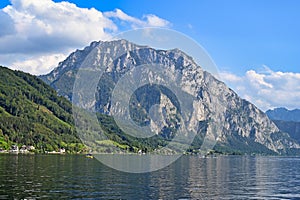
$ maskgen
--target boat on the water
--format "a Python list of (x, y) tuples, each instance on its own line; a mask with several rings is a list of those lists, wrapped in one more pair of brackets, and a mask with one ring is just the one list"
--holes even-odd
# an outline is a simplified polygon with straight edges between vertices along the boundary
[(89, 153), (90, 154), (86, 154), (86, 158), (90, 158), (93, 159), (95, 157), (93, 155)]

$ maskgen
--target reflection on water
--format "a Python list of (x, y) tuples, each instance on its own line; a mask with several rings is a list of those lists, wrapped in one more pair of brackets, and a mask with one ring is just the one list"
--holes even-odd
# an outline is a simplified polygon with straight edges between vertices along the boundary
[(103, 165), (95, 159), (88, 159), (83, 156), (41, 155), (0, 155), (0, 199), (45, 198), (74, 199), (78, 198), (105, 199), (226, 199), (279, 199), (300, 198), (300, 158), (274, 157), (252, 157), (234, 156), (211, 158), (201, 158), (194, 156), (184, 156), (168, 167), (155, 172), (141, 174), (127, 173), (117, 171), (109, 168)]

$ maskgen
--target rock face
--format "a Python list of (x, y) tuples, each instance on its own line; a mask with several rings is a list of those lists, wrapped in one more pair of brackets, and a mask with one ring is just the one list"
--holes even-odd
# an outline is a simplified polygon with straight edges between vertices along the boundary
[[(95, 106), (97, 111), (106, 114), (111, 114), (111, 93), (121, 77), (135, 67), (145, 64), (154, 64), (166, 66), (169, 72), (175, 74), (180, 74), (180, 76), (174, 75), (174, 80), (180, 78), (181, 86), (181, 90), (194, 97), (193, 107), (194, 113), (191, 119), (191, 124), (199, 124), (199, 128), (198, 132), (200, 141), (207, 134), (218, 141), (218, 146), (244, 152), (259, 152), (263, 153), (268, 151), (281, 152), (288, 148), (300, 148), (299, 144), (289, 137), (287, 133), (282, 133), (268, 117), (254, 105), (240, 97), (223, 83), (197, 65), (193, 59), (178, 49), (166, 50), (157, 50), (149, 47), (139, 46), (124, 40), (101, 42), (94, 42), (89, 46), (82, 50), (78, 50), (73, 53), (64, 61), (50, 73), (40, 77), (47, 83), (57, 90), (59, 94), (72, 100), (72, 91), (76, 73), (83, 62), (87, 55), (92, 56), (92, 65), (95, 70), (100, 66), (105, 66), (105, 72), (99, 82), (96, 97), (96, 102), (91, 102), (91, 106)], [(160, 132), (167, 137), (172, 137), (173, 129), (178, 124), (177, 111), (181, 109), (176, 102), (176, 98), (163, 88), (150, 86), (146, 86), (146, 88), (138, 90), (132, 95), (130, 106), (134, 107), (131, 117), (141, 124), (148, 124), (158, 133)], [(166, 112), (164, 122), (155, 124), (151, 119), (151, 106), (157, 103), (161, 103), (157, 110), (161, 113)], [(211, 121), (218, 121), (221, 126), (217, 135), (212, 130)], [(162, 118), (162, 115), (156, 118)]]

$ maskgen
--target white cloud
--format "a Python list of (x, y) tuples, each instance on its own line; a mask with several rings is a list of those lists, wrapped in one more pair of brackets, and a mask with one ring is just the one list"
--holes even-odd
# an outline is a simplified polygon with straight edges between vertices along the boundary
[(261, 74), (257, 73), (253, 70), (250, 70), (246, 72), (246, 76), (247, 80), (249, 80), (251, 83), (251, 85), (258, 89), (262, 87), (269, 88), (273, 88), (273, 86), (265, 81), (266, 76), (265, 74)]
[(242, 80), (242, 78), (236, 75), (229, 72), (222, 72), (220, 73), (220, 77), (221, 77), (223, 81), (228, 82), (238, 82)]
[(121, 10), (120, 9), (116, 9), (113, 11), (105, 12), (104, 15), (109, 18), (115, 18), (119, 19), (123, 21), (129, 22), (135, 25), (142, 25), (144, 22), (136, 18), (130, 16), (125, 13)]
[(166, 20), (160, 18), (154, 15), (150, 14), (149, 15), (145, 15), (144, 17), (146, 20), (147, 21), (146, 26), (161, 27), (165, 27), (170, 26), (170, 23)]
[(26, 60), (22, 61), (16, 61), (11, 64), (11, 68), (13, 69), (17, 69), (23, 71), (30, 71), (31, 74), (37, 75), (41, 74), (45, 74), (49, 73), (52, 69), (56, 67), (58, 63), (66, 58), (67, 57), (63, 54), (51, 54), (47, 55), (36, 56), (33, 58), (27, 58)]
[[(0, 52), (29, 53), (54, 51), (63, 49), (67, 46), (68, 47), (83, 45), (90, 43), (92, 40), (107, 39), (109, 35), (105, 30), (116, 31), (117, 27), (109, 18), (104, 17), (102, 13), (94, 9), (89, 9), (79, 8), (74, 4), (64, 2), (56, 3), (50, 0), (11, 0), (12, 5), (5, 7), (2, 11), (9, 15), (13, 21), (16, 30), (15, 34), (10, 35), (10, 37), (4, 37), (0, 38)], [(13, 45), (8, 45), (12, 43)]]
[(168, 21), (158, 17), (157, 16), (152, 14), (144, 15), (143, 18), (145, 20), (138, 19), (130, 16), (125, 13), (121, 10), (120, 9), (116, 9), (113, 11), (105, 12), (104, 15), (105, 16), (109, 18), (113, 18), (127, 22), (131, 23), (131, 27), (133, 28), (148, 27), (166, 27), (170, 26), (170, 22), (168, 22)]
[[(87, 45), (92, 41), (105, 40), (109, 39), (112, 33), (117, 33), (121, 26), (130, 27), (136, 27), (155, 26), (164, 27), (169, 25), (169, 22), (154, 15), (146, 15), (141, 20), (128, 15), (122, 11), (118, 9), (114, 11), (104, 13), (93, 8), (90, 9), (77, 7), (75, 4), (64, 1), (56, 3), (51, 0), (11, 0), (11, 4), (0, 10), (0, 43), (0, 58), (2, 58), (2, 64), (15, 67), (20, 66), (25, 66), (21, 70), (36, 74), (41, 74), (48, 70), (50, 66), (52, 67), (58, 65), (57, 58), (63, 58), (56, 55), (63, 55), (66, 57), (72, 49), (81, 48)], [(118, 18), (118, 23), (114, 20)], [(48, 61), (42, 63), (40, 61)], [(46, 64), (50, 65), (48, 68)]]
[(6, 13), (0, 10), (0, 22), (1, 26), (0, 33), (0, 37), (7, 36), (5, 35), (13, 34), (15, 31), (14, 24), (13, 26), (13, 21), (10, 16)]
[(189, 23), (188, 25), (187, 23), (187, 27), (190, 29), (193, 29), (193, 25)]
[(286, 107), (290, 109), (300, 108), (300, 73), (284, 72), (275, 72), (266, 67), (263, 72), (256, 72), (255, 70), (251, 70), (247, 71), (245, 75), (241, 76), (237, 76), (229, 72), (224, 72), (220, 73), (221, 79), (226, 83), (242, 97), (248, 100), (256, 105), (264, 111), (271, 108), (278, 107)]

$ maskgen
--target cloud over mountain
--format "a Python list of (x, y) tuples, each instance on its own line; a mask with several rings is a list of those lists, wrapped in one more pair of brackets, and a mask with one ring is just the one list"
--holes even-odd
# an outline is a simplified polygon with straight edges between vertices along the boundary
[(238, 76), (233, 74), (229, 72), (222, 72), (220, 76), (224, 82), (225, 82), (236, 91), (239, 95), (253, 103), (263, 110), (265, 110), (276, 107), (286, 107), (292, 109), (300, 107), (300, 73), (284, 72), (279, 71), (275, 72), (271, 70), (265, 66), (265, 71), (259, 72), (252, 70), (247, 71), (244, 76)]
[[(141, 19), (130, 16), (118, 9), (113, 11), (104, 13), (93, 8), (88, 9), (78, 7), (74, 4), (65, 1), (56, 3), (51, 0), (11, 0), (11, 4), (0, 10), (0, 24), (2, 28), (0, 31), (0, 56), (5, 63), (0, 63), (17, 68), (23, 66), (22, 70), (37, 74), (45, 72), (45, 68), (49, 68), (46, 64), (50, 64), (50, 68), (54, 68), (60, 60), (55, 60), (55, 58), (62, 58), (56, 54), (62, 54), (66, 55), (75, 48), (80, 48), (95, 40), (107, 40), (113, 33), (117, 33), (122, 26), (136, 28), (153, 26), (162, 27), (169, 26), (169, 22), (152, 14), (146, 15)], [(47, 63), (37, 61), (46, 57), (49, 58)]]

